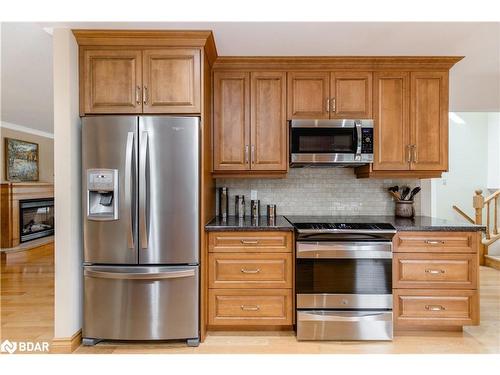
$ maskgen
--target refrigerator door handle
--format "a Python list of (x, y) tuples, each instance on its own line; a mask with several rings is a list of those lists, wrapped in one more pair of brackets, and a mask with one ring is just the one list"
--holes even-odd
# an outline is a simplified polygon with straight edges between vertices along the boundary
[(172, 279), (180, 278), (189, 277), (195, 276), (195, 269), (191, 269), (187, 270), (174, 271), (162, 272), (150, 272), (140, 273), (113, 272), (90, 270), (84, 270), (84, 276), (90, 277), (110, 279), (124, 279), (147, 280)]
[(128, 212), (127, 229), (127, 240), (128, 248), (131, 249), (135, 248), (134, 243), (133, 220), (132, 193), (133, 185), (132, 184), (133, 163), (134, 141), (134, 132), (128, 132), (127, 137), (126, 148), (125, 171), (125, 206)]
[(140, 154), (140, 163), (139, 170), (140, 168), (139, 197), (139, 202), (140, 210), (139, 214), (141, 249), (148, 249), (148, 241), (147, 218), (146, 212), (147, 196), (148, 187), (147, 182), (146, 170), (147, 164), (148, 142), (148, 132), (144, 131), (141, 133)]

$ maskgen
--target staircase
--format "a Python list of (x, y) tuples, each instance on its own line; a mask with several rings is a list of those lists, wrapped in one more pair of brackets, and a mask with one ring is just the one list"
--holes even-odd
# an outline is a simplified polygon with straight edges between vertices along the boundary
[(476, 190), (473, 199), (473, 207), (475, 211), (475, 219), (473, 219), (456, 206), (452, 208), (468, 221), (474, 224), (483, 225), (483, 215), (485, 211), (486, 220), (485, 224), (486, 228), (482, 242), (483, 248), (480, 252), (480, 264), (500, 270), (500, 242), (496, 242), (500, 239), (500, 229), (498, 225), (498, 202), (500, 198), (500, 190), (497, 191), (485, 198), (482, 194), (482, 190)]

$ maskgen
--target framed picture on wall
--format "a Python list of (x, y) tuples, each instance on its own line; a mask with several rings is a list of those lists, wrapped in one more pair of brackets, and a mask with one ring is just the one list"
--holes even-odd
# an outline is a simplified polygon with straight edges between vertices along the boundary
[(9, 138), (5, 138), (5, 166), (6, 180), (15, 182), (32, 181), (39, 181), (39, 146), (38, 144), (15, 139)]

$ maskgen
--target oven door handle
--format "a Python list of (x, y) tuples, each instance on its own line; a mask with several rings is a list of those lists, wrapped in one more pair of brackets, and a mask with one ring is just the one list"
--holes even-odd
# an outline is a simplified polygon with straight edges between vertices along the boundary
[(393, 317), (391, 311), (387, 311), (359, 312), (324, 312), (320, 313), (313, 311), (303, 312), (305, 311), (299, 311), (297, 316), (298, 321), (326, 321), (349, 322), (372, 321), (392, 321)]
[(298, 241), (296, 246), (297, 252), (297, 258), (316, 259), (316, 258), (333, 259), (370, 259), (374, 258), (381, 259), (392, 259), (392, 243), (364, 242), (366, 243), (359, 242), (347, 244), (346, 243), (324, 242), (302, 242)]

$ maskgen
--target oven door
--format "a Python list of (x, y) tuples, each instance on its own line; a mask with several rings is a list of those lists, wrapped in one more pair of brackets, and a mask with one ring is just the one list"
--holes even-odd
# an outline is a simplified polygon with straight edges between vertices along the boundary
[[(296, 291), (298, 299), (300, 294), (366, 295), (392, 295), (392, 242), (305, 242), (298, 241), (296, 248)], [(343, 306), (348, 309), (351, 306)]]

